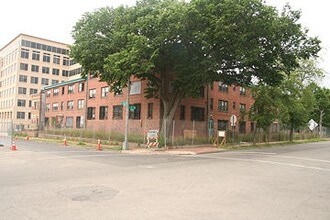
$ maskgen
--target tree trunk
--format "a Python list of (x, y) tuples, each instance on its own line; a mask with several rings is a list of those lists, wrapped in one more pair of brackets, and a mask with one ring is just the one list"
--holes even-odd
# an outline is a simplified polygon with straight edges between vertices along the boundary
[(164, 108), (162, 124), (161, 129), (161, 134), (164, 138), (164, 141), (168, 139), (170, 131), (172, 127), (173, 120), (175, 115), (175, 113), (182, 99), (182, 96), (178, 95), (176, 95), (169, 101), (162, 99), (163, 106)]
[(319, 125), (319, 129), (320, 131), (319, 132), (320, 138), (323, 138), (323, 124), (322, 126), (323, 122), (323, 117), (325, 113), (324, 114), (324, 109), (320, 110), (320, 116)]
[(292, 128), (290, 128), (290, 132), (289, 139), (291, 143), (293, 140), (293, 133), (294, 129)]

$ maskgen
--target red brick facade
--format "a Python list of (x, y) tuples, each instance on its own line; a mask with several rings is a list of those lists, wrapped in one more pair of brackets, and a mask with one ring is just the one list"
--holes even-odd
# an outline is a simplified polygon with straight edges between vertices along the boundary
[[(90, 130), (101, 131), (114, 131), (120, 133), (124, 133), (126, 108), (125, 103), (127, 95), (127, 89), (123, 90), (122, 94), (115, 94), (107, 90), (107, 84), (103, 82), (99, 82), (95, 77), (87, 81), (83, 79), (74, 80), (50, 86), (45, 88), (46, 102), (46, 110), (45, 115), (46, 127), (64, 127), (81, 128), (85, 127)], [(213, 119), (213, 125), (214, 129), (231, 129), (229, 119), (231, 115), (235, 114), (238, 119), (236, 126), (236, 131), (247, 132), (251, 132), (251, 124), (248, 120), (248, 116), (240, 117), (241, 111), (248, 110), (253, 102), (250, 95), (250, 91), (238, 86), (228, 86), (224, 85), (220, 86), (218, 82), (214, 82), (213, 85), (204, 89), (203, 97), (199, 98), (187, 98), (182, 101), (176, 112), (173, 123), (170, 127), (171, 135), (173, 131), (176, 136), (183, 136), (185, 131), (196, 130), (198, 135), (208, 135), (209, 119)], [(162, 103), (160, 99), (145, 99), (143, 92), (147, 85), (146, 81), (133, 80), (130, 96), (130, 105), (136, 106), (131, 110), (129, 124), (129, 134), (144, 134), (151, 129), (160, 129), (162, 124)], [(83, 107), (81, 102), (84, 102)]]

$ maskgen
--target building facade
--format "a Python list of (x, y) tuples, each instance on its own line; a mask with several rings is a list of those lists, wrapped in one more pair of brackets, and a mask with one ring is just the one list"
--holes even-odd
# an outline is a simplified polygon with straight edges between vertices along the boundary
[(49, 40), (23, 34), (20, 34), (0, 50), (0, 121), (5, 120), (12, 120), (15, 129), (31, 129), (32, 120), (35, 124), (35, 118), (32, 117), (33, 106), (32, 105), (32, 96), (39, 93), (44, 86), (55, 84), (66, 80), (71, 75), (80, 74), (80, 66), (72, 62), (69, 57), (69, 45)]
[[(45, 126), (49, 128), (75, 128), (73, 129), (85, 128), (96, 131), (108, 131), (124, 133), (125, 126), (125, 122), (127, 89), (124, 89), (121, 94), (116, 94), (110, 91), (109, 87), (105, 82), (101, 82), (96, 78), (81, 79), (81, 78), (49, 86), (44, 88), (45, 100)], [(211, 131), (213, 136), (216, 130), (234, 130), (243, 133), (250, 132), (254, 125), (248, 119), (246, 112), (251, 106), (253, 102), (249, 90), (239, 86), (229, 86), (215, 81), (213, 84), (203, 89), (199, 98), (187, 98), (182, 100), (176, 112), (173, 123), (170, 126), (170, 133), (176, 136), (185, 136), (191, 131), (195, 130), (197, 135), (206, 136)], [(157, 98), (146, 99), (144, 95), (144, 91), (148, 86), (146, 81), (142, 81), (138, 79), (132, 79), (130, 94), (129, 133), (134, 134), (143, 135), (149, 130), (158, 130), (162, 127), (163, 108), (161, 100)], [(233, 114), (238, 119), (233, 128), (231, 125), (230, 118)]]

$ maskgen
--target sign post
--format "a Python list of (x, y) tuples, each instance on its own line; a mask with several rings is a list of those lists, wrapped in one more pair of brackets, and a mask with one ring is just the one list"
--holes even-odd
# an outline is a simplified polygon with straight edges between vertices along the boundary
[(232, 142), (234, 146), (235, 143), (235, 125), (237, 121), (237, 119), (236, 115), (231, 115), (230, 117), (230, 121), (232, 129)]

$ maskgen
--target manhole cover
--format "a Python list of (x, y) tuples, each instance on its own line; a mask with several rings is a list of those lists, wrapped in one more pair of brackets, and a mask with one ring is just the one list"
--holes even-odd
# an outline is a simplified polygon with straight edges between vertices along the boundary
[(85, 187), (76, 187), (64, 190), (59, 192), (59, 195), (63, 196), (73, 201), (96, 201), (109, 200), (114, 198), (119, 192), (118, 190), (115, 190), (110, 187), (104, 186), (87, 186)]

